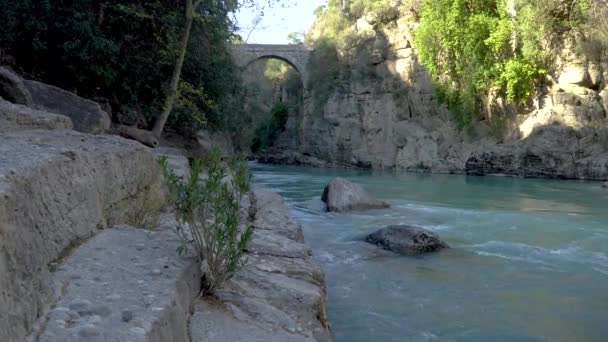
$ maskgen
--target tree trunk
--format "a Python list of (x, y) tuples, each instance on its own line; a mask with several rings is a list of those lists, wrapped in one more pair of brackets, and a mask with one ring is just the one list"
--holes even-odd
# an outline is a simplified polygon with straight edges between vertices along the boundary
[[(194, 14), (195, 7), (192, 2), (192, 0), (186, 0), (186, 25), (180, 44), (180, 49), (179, 54), (173, 73), (168, 94), (164, 104), (162, 112), (155, 122), (152, 132), (157, 138), (160, 138), (165, 124), (173, 108), (174, 103), (177, 96), (179, 81), (181, 76), (181, 72), (187, 50)], [(197, 5), (200, 3), (198, 0)]]
[(160, 146), (157, 138), (152, 132), (145, 130), (138, 129), (134, 126), (126, 126), (120, 125), (116, 127), (116, 132), (120, 135), (126, 138), (135, 140), (140, 142), (150, 147), (154, 148)]

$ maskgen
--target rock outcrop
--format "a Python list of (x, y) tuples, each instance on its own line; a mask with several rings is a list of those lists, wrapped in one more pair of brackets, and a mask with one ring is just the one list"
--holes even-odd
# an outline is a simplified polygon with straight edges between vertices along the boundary
[(147, 225), (153, 223), (164, 200), (158, 164), (150, 151), (140, 144), (114, 136), (94, 136), (67, 130), (33, 130), (29, 131), (3, 132), (0, 136), (0, 237), (0, 333), (0, 340), (8, 342), (21, 341), (33, 330), (34, 322), (48, 310), (55, 298), (50, 267), (69, 254), (72, 249), (102, 229), (118, 224)]
[(525, 139), (502, 145), (481, 148), (472, 154), (466, 164), (466, 173), (473, 175), (503, 175), (531, 177), (582, 179), (603, 180), (608, 177), (608, 129), (598, 129), (586, 134), (580, 132), (571, 127), (565, 127), (561, 125), (549, 125), (535, 128), (531, 135)]
[(90, 100), (82, 98), (74, 94), (54, 86), (49, 85), (35, 81), (25, 80), (24, 83), (32, 98), (34, 107), (38, 109), (45, 110), (70, 117), (73, 123), (75, 130), (86, 133), (97, 134), (104, 133), (109, 130), (111, 122), (108, 113), (102, 110), (99, 104)]
[(377, 231), (367, 236), (365, 241), (396, 253), (404, 255), (417, 255), (431, 252), (435, 252), (449, 247), (449, 245), (443, 241), (434, 233), (426, 229), (414, 226), (401, 225), (397, 226), (391, 226)]
[(323, 272), (313, 259), (310, 248), (304, 243), (301, 227), (291, 216), (288, 208), (279, 195), (267, 192), (256, 192), (253, 197), (254, 217), (252, 224), (254, 229), (253, 237), (245, 256), (248, 260), (247, 264), (218, 292), (215, 299), (204, 299), (197, 304), (191, 320), (191, 341), (331, 341), (329, 331), (325, 305), (325, 285)]
[(159, 158), (166, 158), (168, 167), (175, 173), (175, 175), (183, 179), (189, 178), (190, 173), (190, 169), (189, 162), (187, 158), (182, 150), (178, 148), (169, 147), (165, 146), (160, 147), (156, 148), (152, 152)]
[(388, 204), (372, 197), (362, 186), (353, 183), (345, 179), (339, 177), (332, 180), (324, 189), (321, 200), (326, 203), (328, 211), (333, 212), (344, 212), (356, 210), (363, 210), (389, 208)]
[(4, 99), (10, 102), (27, 106), (32, 106), (33, 102), (30, 94), (28, 90), (26, 89), (22, 79), (16, 74), (10, 70), (4, 67), (0, 67), (0, 99)]
[[(469, 147), (467, 137), (459, 132), (451, 113), (441, 106), (435, 97), (430, 76), (420, 64), (411, 41), (412, 21), (405, 17), (396, 21), (391, 28), (374, 30), (372, 25), (362, 18), (353, 27), (353, 33), (358, 34), (359, 40), (351, 59), (343, 63), (350, 65), (350, 69), (340, 80), (329, 94), (319, 94), (313, 85), (305, 97), (301, 116), (290, 120), (299, 122), (292, 124), (288, 123), (288, 128), (278, 140), (276, 147), (261, 156), (261, 161), (308, 164), (318, 166), (348, 166), (377, 169), (401, 169), (415, 171), (463, 172)], [(290, 153), (294, 145), (299, 154)], [(323, 71), (324, 66), (320, 65), (316, 67)], [(322, 82), (332, 82), (322, 78)]]
[(58, 129), (72, 129), (72, 121), (68, 117), (61, 115), (37, 110), (21, 105), (16, 104), (0, 99), (0, 131), (11, 131), (20, 130), (43, 129), (49, 130)]
[(206, 155), (212, 148), (218, 148), (222, 152), (224, 156), (229, 156), (234, 154), (234, 147), (230, 138), (228, 134), (220, 132), (214, 132), (207, 130), (200, 130), (196, 136), (199, 149), (198, 153), (202, 155)]

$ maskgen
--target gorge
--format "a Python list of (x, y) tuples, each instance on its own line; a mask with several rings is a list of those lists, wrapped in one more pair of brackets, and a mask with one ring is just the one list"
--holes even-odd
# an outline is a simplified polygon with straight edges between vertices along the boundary
[[(553, 49), (557, 54), (554, 68), (538, 88), (538, 92), (521, 105), (511, 103), (496, 89), (482, 96), (480, 117), (462, 127), (457, 116), (439, 99), (432, 77), (420, 61), (414, 38), (418, 15), (414, 8), (401, 4), (381, 23), (375, 12), (363, 12), (361, 17), (351, 15), (342, 29), (354, 43), (343, 48), (335, 47), (336, 55), (331, 62), (323, 45), (311, 52), (309, 79), (304, 81), (310, 90), (304, 93), (301, 107), (292, 112), (285, 131), (273, 148), (261, 154), (261, 160), (273, 162), (425, 172), (464, 173), (477, 175), (502, 174), (515, 176), (604, 180), (608, 178), (607, 155), (606, 114), (608, 110), (608, 90), (605, 85), (608, 74), (606, 53), (591, 57), (578, 51), (575, 34), (562, 33)], [(323, 42), (330, 17), (337, 9), (327, 8), (320, 15), (308, 34), (312, 42)]]
[[(236, 341), (605, 341), (608, 336), (608, 211), (608, 3), (604, 0), (321, 0), (307, 32), (291, 32), (286, 40), (261, 44), (248, 39), (278, 7), (308, 6), (315, 1), (247, 0), (134, 0), (32, 1), (0, 0), (0, 342), (122, 341), (161, 342)], [(273, 24), (290, 26), (306, 17), (295, 10), (288, 19), (273, 17)], [(239, 16), (248, 9), (256, 14), (249, 28)]]

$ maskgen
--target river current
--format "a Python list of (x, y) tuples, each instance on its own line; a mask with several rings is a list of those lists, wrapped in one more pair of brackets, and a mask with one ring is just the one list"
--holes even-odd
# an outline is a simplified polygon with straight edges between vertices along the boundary
[[(337, 342), (349, 341), (608, 341), (608, 191), (595, 182), (447, 175), (334, 170), (252, 164), (255, 185), (284, 195), (294, 215), (302, 223), (305, 236), (326, 275), (328, 294), (328, 312), (333, 336)], [(425, 227), (439, 234), (453, 248), (438, 253), (417, 257), (396, 256), (361, 241), (367, 234), (391, 224), (407, 224)], [(324, 186), (335, 176), (341, 176), (365, 186), (373, 195), (392, 204), (390, 209), (342, 214), (326, 213), (320, 198)]]

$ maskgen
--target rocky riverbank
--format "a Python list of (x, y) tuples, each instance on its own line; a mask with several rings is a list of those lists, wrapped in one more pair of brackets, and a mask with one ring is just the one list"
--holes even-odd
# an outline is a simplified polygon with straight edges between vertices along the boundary
[[(56, 114), (46, 107), (32, 107), (0, 100), (0, 302), (0, 340), (8, 342), (35, 341), (206, 341), (210, 340), (311, 341), (331, 341), (325, 309), (325, 285), (323, 272), (312, 258), (310, 249), (304, 241), (300, 225), (293, 220), (287, 207), (279, 195), (262, 192), (250, 194), (243, 217), (254, 227), (253, 239), (246, 252), (247, 264), (213, 299), (205, 298), (196, 302), (201, 286), (200, 267), (190, 258), (178, 256), (176, 249), (179, 244), (174, 231), (177, 224), (172, 212), (161, 212), (165, 204), (165, 193), (157, 156), (168, 156), (170, 165), (182, 176), (188, 173), (188, 161), (180, 150), (164, 148), (153, 150), (139, 143), (113, 135), (93, 134), (71, 130), (80, 104), (92, 104), (80, 99), (73, 102), (73, 94), (62, 98), (65, 103), (60, 108), (71, 115)], [(79, 127), (83, 131), (98, 124), (84, 121)]]

